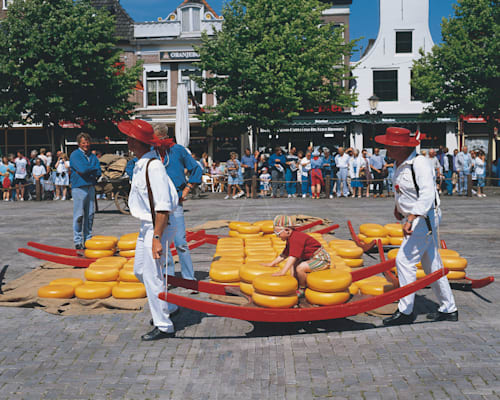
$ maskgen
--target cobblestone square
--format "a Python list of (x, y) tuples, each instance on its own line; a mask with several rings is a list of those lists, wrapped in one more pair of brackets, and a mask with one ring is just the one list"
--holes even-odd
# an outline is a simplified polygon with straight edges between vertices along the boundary
[[(494, 399), (500, 398), (500, 319), (498, 312), (500, 294), (496, 282), (484, 288), (470, 292), (454, 290), (460, 317), (459, 323), (448, 322), (428, 323), (424, 314), (436, 308), (431, 289), (421, 290), (417, 296), (418, 319), (413, 325), (385, 328), (378, 317), (360, 315), (346, 319), (298, 324), (262, 324), (228, 319), (184, 309), (173, 319), (177, 330), (176, 338), (147, 343), (140, 342), (140, 336), (149, 329), (149, 312), (83, 316), (55, 316), (39, 310), (23, 308), (0, 308), (0, 399), (310, 399), (314, 398), (359, 399)], [(347, 239), (346, 221), (350, 219), (355, 227), (364, 222), (392, 223), (393, 199), (341, 199), (312, 201), (308, 199), (269, 199), (224, 201), (219, 193), (186, 203), (186, 220), (188, 228), (215, 219), (249, 220), (268, 219), (279, 213), (304, 214), (327, 218), (341, 225), (334, 235)], [(39, 261), (16, 252), (30, 240), (66, 247), (72, 246), (72, 202), (47, 202), (0, 203), (0, 266), (4, 283), (19, 277), (39, 265)], [(459, 251), (469, 261), (468, 276), (478, 278), (491, 275), (499, 280), (500, 250), (500, 204), (498, 194), (483, 199), (455, 197), (442, 199), (443, 218), (441, 236), (451, 248)], [(94, 233), (116, 235), (137, 230), (138, 223), (131, 217), (118, 214), (112, 202), (100, 201), (101, 212), (95, 215)], [(203, 246), (191, 252), (198, 279), (206, 279), (213, 246)], [(224, 233), (222, 229), (209, 233)]]

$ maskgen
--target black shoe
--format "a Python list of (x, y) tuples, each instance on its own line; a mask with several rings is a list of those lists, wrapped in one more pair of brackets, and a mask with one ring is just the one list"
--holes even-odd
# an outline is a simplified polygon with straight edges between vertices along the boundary
[(438, 311), (436, 312), (427, 314), (427, 318), (428, 320), (437, 321), (451, 321), (455, 322), (458, 321), (458, 311), (453, 312), (449, 313), (446, 313)]
[(76, 244), (75, 247), (76, 250), (81, 250), (85, 249), (84, 245), (82, 244)]
[(146, 334), (141, 336), (141, 340), (144, 341), (152, 341), (167, 338), (171, 338), (175, 337), (175, 332), (164, 332), (155, 327), (154, 329)]
[(413, 323), (415, 319), (413, 313), (408, 315), (401, 313), (398, 309), (394, 314), (389, 317), (384, 319), (383, 321), (383, 325), (388, 326), (393, 326)]

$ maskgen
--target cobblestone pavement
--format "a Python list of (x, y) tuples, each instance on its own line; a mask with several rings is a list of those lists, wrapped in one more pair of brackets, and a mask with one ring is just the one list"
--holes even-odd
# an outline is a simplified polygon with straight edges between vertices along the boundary
[[(356, 399), (494, 399), (500, 398), (499, 315), (500, 292), (496, 283), (474, 292), (454, 291), (460, 315), (460, 322), (427, 323), (424, 314), (436, 307), (431, 291), (427, 289), (418, 292), (417, 323), (408, 326), (384, 328), (379, 317), (358, 316), (347, 319), (301, 324), (257, 324), (217, 317), (183, 309), (174, 319), (177, 330), (177, 338), (142, 344), (139, 336), (148, 330), (149, 312), (95, 316), (54, 316), (39, 310), (16, 308), (0, 308), (0, 399), (235, 399), (308, 399), (315, 398)], [(346, 220), (350, 218), (355, 226), (365, 222), (392, 222), (393, 199), (341, 199), (312, 201), (303, 199), (223, 200), (219, 193), (207, 198), (188, 202), (186, 216), (188, 226), (215, 219), (257, 220), (271, 218), (278, 213), (298, 213), (325, 217), (341, 225), (335, 236), (347, 237)], [(4, 283), (20, 276), (40, 264), (36, 260), (17, 253), (17, 248), (31, 240), (71, 247), (72, 202), (62, 202), (0, 203), (0, 264)], [(491, 196), (485, 199), (443, 198), (443, 221), (441, 234), (451, 248), (459, 251), (469, 259), (468, 275), (475, 278), (492, 275), (499, 279), (500, 253), (500, 196)], [(104, 210), (95, 217), (94, 232), (101, 234), (118, 234), (137, 230), (137, 223), (132, 218), (118, 214), (111, 202), (101, 201), (100, 205)], [(192, 252), (199, 279), (207, 277), (209, 253), (214, 249), (206, 246)]]

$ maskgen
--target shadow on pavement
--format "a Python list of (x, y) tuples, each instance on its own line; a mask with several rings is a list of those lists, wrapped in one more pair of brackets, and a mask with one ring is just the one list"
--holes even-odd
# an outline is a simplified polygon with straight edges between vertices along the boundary
[(9, 266), (10, 265), (4, 265), (4, 266), (0, 272), (0, 294), (3, 294), (2, 286), (5, 284), (4, 280), (6, 272)]

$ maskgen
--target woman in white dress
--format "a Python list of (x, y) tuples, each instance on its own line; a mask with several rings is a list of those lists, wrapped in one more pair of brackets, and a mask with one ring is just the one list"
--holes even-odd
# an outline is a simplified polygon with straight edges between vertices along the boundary
[(362, 197), (363, 184), (360, 178), (361, 167), (363, 164), (363, 160), (358, 151), (360, 150), (354, 149), (354, 156), (350, 158), (348, 166), (348, 172), (351, 179), (351, 185), (353, 192), (353, 198), (357, 197), (360, 198)]
[[(56, 170), (55, 184), (56, 186), (56, 195), (53, 200), (66, 200), (67, 190), (69, 183), (69, 172), (70, 164), (67, 156), (65, 153), (61, 153), (55, 166)], [(62, 193), (62, 199), (60, 196)]]

